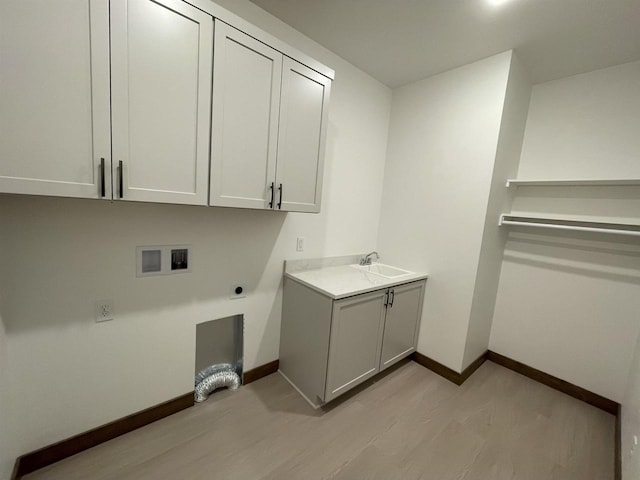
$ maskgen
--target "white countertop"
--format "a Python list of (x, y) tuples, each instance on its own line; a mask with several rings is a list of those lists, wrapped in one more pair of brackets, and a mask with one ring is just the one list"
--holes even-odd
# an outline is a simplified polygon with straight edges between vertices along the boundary
[(394, 278), (388, 278), (353, 267), (362, 256), (339, 257), (332, 259), (288, 261), (285, 264), (285, 276), (301, 283), (333, 299), (339, 299), (411, 282), (428, 278), (428, 274), (411, 272)]

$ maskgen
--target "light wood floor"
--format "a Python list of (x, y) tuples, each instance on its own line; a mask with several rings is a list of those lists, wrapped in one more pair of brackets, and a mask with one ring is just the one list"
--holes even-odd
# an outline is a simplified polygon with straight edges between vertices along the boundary
[(407, 362), (320, 411), (314, 411), (279, 374), (274, 374), (235, 391), (220, 391), (201, 404), (24, 477), (28, 479), (100, 479), (127, 480), (154, 479), (295, 480), (299, 479), (462, 480), (606, 480), (613, 479), (615, 417), (487, 361), (463, 386), (457, 387), (414, 362)]

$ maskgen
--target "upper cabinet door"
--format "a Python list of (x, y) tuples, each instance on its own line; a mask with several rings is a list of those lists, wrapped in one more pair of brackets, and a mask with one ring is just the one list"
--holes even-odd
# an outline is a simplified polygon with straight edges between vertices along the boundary
[[(110, 166), (109, 58), (109, 30), (108, 3), (100, 0), (23, 0), (0, 2), (0, 192), (93, 198), (102, 197), (104, 181), (104, 196), (111, 197)], [(101, 158), (105, 165), (105, 177), (101, 176)]]
[(112, 122), (114, 178), (114, 199), (203, 205), (207, 204), (213, 34), (213, 20), (211, 16), (179, 0), (111, 0)]
[(277, 208), (285, 211), (306, 212), (319, 212), (320, 208), (326, 131), (331, 80), (301, 64), (285, 56), (283, 69), (276, 180), (276, 187), (278, 191), (276, 196)]
[(282, 68), (282, 54), (245, 34), (217, 20), (215, 26), (213, 93), (212, 154), (210, 189), (210, 205), (264, 209), (272, 208), (273, 183), (275, 179), (280, 91)]

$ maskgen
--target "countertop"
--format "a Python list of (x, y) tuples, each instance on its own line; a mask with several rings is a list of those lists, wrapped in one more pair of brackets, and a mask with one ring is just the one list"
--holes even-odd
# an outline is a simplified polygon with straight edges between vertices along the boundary
[(389, 287), (429, 278), (427, 274), (413, 272), (393, 278), (388, 278), (353, 267), (365, 255), (351, 255), (353, 256), (336, 257), (321, 259), (285, 261), (285, 277), (295, 280), (333, 299), (340, 299)]

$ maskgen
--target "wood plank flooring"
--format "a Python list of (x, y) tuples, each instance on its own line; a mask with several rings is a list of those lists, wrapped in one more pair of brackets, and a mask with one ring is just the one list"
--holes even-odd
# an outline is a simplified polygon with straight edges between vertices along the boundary
[(615, 417), (490, 362), (486, 362), (466, 383), (458, 387), (413, 362), (403, 362), (395, 368), (334, 402), (322, 410), (314, 411), (279, 374), (274, 374), (234, 391), (218, 391), (206, 402), (23, 477), (28, 480), (60, 479), (133, 480), (149, 479), (310, 480), (320, 479), (441, 480), (612, 480), (614, 469), (614, 439)]

